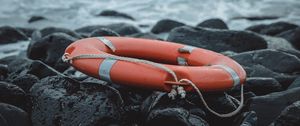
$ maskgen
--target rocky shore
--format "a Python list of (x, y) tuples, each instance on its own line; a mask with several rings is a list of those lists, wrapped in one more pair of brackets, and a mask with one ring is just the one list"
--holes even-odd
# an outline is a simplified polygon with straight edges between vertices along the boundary
[[(0, 59), (0, 126), (6, 126), (103, 126), (159, 126), (163, 125), (190, 126), (218, 126), (222, 125), (241, 126), (300, 126), (300, 26), (286, 22), (280, 22), (252, 26), (240, 31), (232, 30), (220, 19), (210, 19), (191, 27), (182, 22), (169, 19), (159, 20), (148, 32), (143, 32), (139, 27), (126, 23), (119, 23), (107, 25), (92, 25), (73, 30), (56, 27), (48, 27), (41, 29), (36, 29), (5, 26), (0, 26), (0, 46), (25, 40), (30, 41), (28, 49), (17, 55), (10, 56)], [(165, 92), (129, 87), (111, 83), (107, 83), (82, 74), (60, 60), (67, 46), (78, 39), (96, 36), (123, 36), (152, 39), (163, 40), (190, 45), (215, 51), (231, 57), (243, 66), (247, 73), (247, 80), (245, 84), (245, 103), (241, 112), (235, 116), (227, 118), (220, 118), (207, 111), (195, 93), (188, 93), (186, 99), (171, 100)], [(215, 111), (222, 113), (232, 112), (239, 104), (230, 95), (239, 100), (239, 86), (232, 90), (224, 92), (205, 93), (205, 98)], [(98, 16), (111, 16), (135, 20), (132, 16), (108, 10), (99, 14)], [(33, 17), (28, 21), (33, 22), (46, 19), (42, 17)]]

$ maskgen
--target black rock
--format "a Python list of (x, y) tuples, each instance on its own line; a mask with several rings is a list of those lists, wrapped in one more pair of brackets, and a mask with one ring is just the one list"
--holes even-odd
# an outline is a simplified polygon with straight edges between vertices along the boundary
[(39, 78), (44, 78), (48, 76), (62, 75), (61, 74), (61, 73), (57, 71), (53, 68), (42, 62), (38, 60), (36, 60), (32, 62), (28, 69), (27, 73), (30, 74), (34, 75)]
[(43, 125), (47, 126), (58, 125), (109, 125), (120, 124), (120, 120), (122, 119), (123, 107), (123, 102), (121, 97), (117, 90), (111, 87), (94, 83), (88, 83), (84, 82), (82, 83), (69, 79), (56, 76), (52, 76), (43, 79), (34, 85), (30, 90), (34, 105), (33, 103), (32, 119), (33, 125)]
[(46, 18), (42, 16), (32, 16), (28, 21), (28, 23), (31, 23), (42, 20), (45, 20)]
[(139, 38), (149, 39), (158, 40), (163, 40), (154, 34), (152, 33), (137, 33), (135, 34), (130, 35), (130, 37)]
[(32, 28), (16, 27), (16, 29), (20, 30), (21, 31), (29, 38), (30, 38), (33, 32), (37, 30)]
[(258, 119), (258, 126), (265, 126), (270, 124), (276, 117), (280, 115), (281, 111), (289, 105), (296, 101), (300, 100), (300, 94), (299, 96), (300, 90), (300, 88), (294, 88), (285, 91), (272, 93), (267, 95), (261, 96), (257, 96), (250, 99), (248, 103), (248, 107), (250, 111), (255, 111), (257, 115)]
[(164, 19), (159, 21), (153, 26), (153, 29), (152, 27), (151, 32), (157, 34), (165, 32), (169, 32), (174, 28), (185, 25), (185, 24), (174, 20), (168, 19)]
[(93, 32), (95, 30), (103, 28), (107, 28), (112, 30), (116, 32), (122, 36), (129, 35), (137, 33), (138, 33), (142, 32), (136, 27), (132, 25), (125, 23), (115, 23), (117, 24), (112, 24), (104, 26), (105, 25), (97, 25), (87, 26), (74, 30), (77, 32), (83, 34), (87, 36), (89, 36), (91, 32)]
[(280, 33), (291, 29), (296, 29), (294, 28), (299, 27), (297, 25), (286, 22), (277, 22), (275, 23), (274, 23), (266, 25), (262, 24), (263, 25), (256, 25), (246, 28), (246, 30), (248, 30), (262, 34), (270, 35), (272, 36)]
[[(27, 113), (23, 110), (19, 108), (12, 105), (7, 104), (3, 103), (0, 103), (0, 125), (3, 126), (31, 126), (30, 119)], [(2, 121), (1, 123), (1, 117), (4, 122), (5, 120), (4, 125)]]
[(110, 29), (111, 29), (116, 32), (120, 34), (122, 36), (129, 35), (137, 33), (138, 33), (142, 32), (136, 27), (132, 25), (124, 23), (115, 23), (117, 24), (112, 24), (105, 26)]
[(29, 74), (19, 75), (13, 74), (15, 75), (10, 75), (10, 78), (6, 80), (16, 85), (21, 88), (27, 93), (29, 92), (29, 90), (33, 85), (35, 83), (39, 80), (36, 76)]
[(127, 14), (119, 12), (112, 10), (103, 10), (102, 12), (97, 15), (98, 16), (106, 16), (119, 17), (132, 20), (135, 20), (133, 17)]
[(293, 46), (294, 47), (299, 50), (300, 50), (300, 41), (299, 43), (300, 39), (300, 27), (297, 27), (297, 28), (286, 31), (281, 33), (275, 36), (285, 38), (286, 40), (290, 42)]
[(40, 40), (44, 37), (50, 35), (54, 33), (64, 33), (75, 38), (79, 39), (82, 37), (79, 34), (71, 30), (65, 28), (51, 27), (48, 27), (44, 28), (40, 30), (38, 30), (32, 33), (31, 38), (32, 40), (30, 41), (35, 41), (33, 42)]
[(300, 101), (297, 101), (295, 102), (291, 105), (290, 105), (283, 110), (279, 116), (270, 126), (299, 126), (300, 124)]
[(147, 119), (146, 124), (148, 126), (159, 126), (166, 125), (187, 126), (208, 126), (208, 123), (200, 117), (197, 116), (189, 113), (187, 110), (180, 108), (166, 108), (164, 109), (154, 110), (150, 112), (150, 113)]
[(253, 78), (247, 78), (245, 85), (244, 83), (244, 88), (245, 90), (254, 92), (257, 95), (263, 95), (268, 94), (273, 92), (277, 92), (282, 90), (282, 88), (279, 82), (273, 78), (256, 77), (251, 77)]
[(231, 19), (244, 19), (252, 21), (265, 20), (270, 20), (277, 19), (280, 17), (276, 16), (238, 16), (240, 17), (235, 17)]
[(27, 101), (25, 92), (19, 87), (13, 84), (2, 81), (2, 83), (0, 80), (0, 102), (11, 104), (19, 107), (24, 109), (26, 105), (26, 101)]
[(40, 60), (49, 65), (60, 71), (63, 71), (69, 67), (70, 66), (63, 62), (62, 62), (61, 58), (64, 53), (67, 46), (77, 40), (76, 39), (76, 38), (70, 36), (64, 33), (53, 33), (35, 42), (32, 41), (28, 47), (27, 51), (27, 55), (30, 59), (39, 60)]
[(267, 48), (267, 42), (261, 37), (257, 35), (250, 32), (240, 31), (223, 30), (213, 29), (202, 28), (198, 27), (199, 28), (194, 28), (186, 26), (181, 26), (183, 27), (178, 27), (174, 29), (171, 31), (167, 40), (169, 41), (186, 44), (211, 50), (219, 52), (229, 51), (228, 50), (236, 52), (241, 52), (260, 49), (264, 49)]
[(202, 22), (198, 24), (197, 23), (197, 27), (204, 27), (208, 28), (221, 29), (229, 29), (225, 22), (222, 20), (218, 18), (212, 18), (214, 19), (209, 19)]
[(298, 78), (293, 81), (293, 83), (287, 88), (290, 89), (300, 87), (300, 77), (298, 77)]
[(21, 31), (15, 28), (8, 26), (3, 26), (1, 27), (0, 28), (0, 44), (4, 44), (11, 43), (24, 40), (28, 40), (27, 36)]
[(99, 28), (101, 29), (97, 29), (93, 31), (92, 31), (89, 37), (93, 37), (104, 36), (120, 36), (118, 33), (110, 29), (106, 28)]
[(293, 55), (279, 51), (270, 49), (264, 49), (266, 50), (261, 50), (245, 52), (232, 56), (230, 57), (232, 58), (239, 63), (244, 66), (251, 66), (259, 64), (264, 66), (276, 72), (285, 73), (291, 73), (300, 72), (300, 59), (297, 57)]
[(15, 57), (11, 57), (14, 58), (10, 61), (9, 61), (7, 65), (8, 65), (9, 74), (10, 73), (16, 73), (18, 74), (22, 72), (28, 68), (32, 62), (33, 61), (27, 58), (17, 56)]
[(256, 126), (257, 124), (257, 117), (255, 112), (253, 111), (249, 111), (251, 112), (245, 112), (243, 113), (235, 119), (234, 126)]
[(0, 81), (5, 79), (8, 75), (8, 66), (3, 64), (0, 64)]

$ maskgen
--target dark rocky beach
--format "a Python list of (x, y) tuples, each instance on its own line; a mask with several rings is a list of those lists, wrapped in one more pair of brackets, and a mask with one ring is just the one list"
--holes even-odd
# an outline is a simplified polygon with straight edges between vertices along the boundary
[[(153, 26), (143, 25), (136, 26), (126, 22), (106, 24), (88, 25), (74, 29), (54, 26), (39, 28), (12, 26), (6, 25), (0, 26), (0, 47), (10, 45), (19, 44), (26, 50), (16, 49), (20, 52), (0, 57), (0, 126), (162, 126), (166, 125), (189, 126), (300, 126), (300, 25), (286, 21), (278, 21), (273, 23), (252, 25), (242, 30), (232, 30), (222, 19), (213, 18), (202, 21), (194, 25), (189, 25), (183, 22), (166, 18), (158, 21)], [(245, 93), (245, 102), (242, 110), (237, 115), (226, 118), (219, 117), (211, 113), (205, 108), (197, 94), (190, 91), (185, 99), (178, 98), (174, 100), (169, 98), (167, 92), (163, 92), (131, 87), (105, 82), (83, 74), (62, 61), (61, 57), (64, 53), (66, 47), (77, 40), (97, 36), (122, 36), (167, 41), (189, 45), (214, 51), (230, 57), (243, 66), (247, 74), (247, 78), (244, 85)], [(239, 86), (225, 92), (216, 92), (204, 93), (204, 98), (213, 109), (220, 113), (227, 113), (237, 109), (239, 96)], [(111, 17), (135, 21), (134, 16), (113, 10), (105, 10), (95, 16)], [(49, 19), (42, 16), (32, 16), (27, 22), (33, 23)], [(263, 20), (262, 17), (253, 17), (246, 20)], [(29, 44), (22, 45), (23, 41), (29, 41)], [(265, 17), (266, 21), (273, 17)], [(146, 31), (143, 27), (149, 27)]]

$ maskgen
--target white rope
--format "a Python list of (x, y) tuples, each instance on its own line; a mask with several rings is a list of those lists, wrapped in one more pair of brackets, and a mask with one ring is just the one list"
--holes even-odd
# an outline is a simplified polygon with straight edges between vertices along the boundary
[[(187, 79), (182, 79), (178, 81), (178, 79), (174, 71), (163, 65), (153, 62), (145, 60), (138, 59), (126, 57), (117, 56), (113, 55), (105, 54), (85, 54), (72, 57), (67, 57), (70, 55), (66, 53), (66, 54), (63, 55), (62, 59), (65, 63), (66, 62), (72, 63), (72, 60), (81, 59), (106, 58), (110, 58), (112, 59), (126, 61), (136, 63), (142, 63), (154, 66), (171, 74), (176, 82), (185, 82), (191, 85), (198, 94), (202, 102), (206, 108), (206, 109), (217, 116), (222, 117), (230, 117), (236, 115), (242, 109), (244, 101), (243, 89), (243, 85), (241, 85), (241, 98), (240, 103), (237, 109), (229, 113), (223, 114), (218, 113), (210, 108), (207, 104), (201, 92), (195, 84), (191, 81)], [(180, 95), (181, 98), (185, 98), (186, 94), (186, 93), (183, 87), (181, 86), (176, 85), (172, 85), (172, 88), (168, 95), (170, 98), (175, 99), (177, 95)]]

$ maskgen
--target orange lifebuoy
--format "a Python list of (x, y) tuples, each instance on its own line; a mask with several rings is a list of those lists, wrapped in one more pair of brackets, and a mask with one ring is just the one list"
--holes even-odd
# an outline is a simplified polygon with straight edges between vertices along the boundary
[[(246, 76), (244, 69), (235, 61), (221, 54), (211, 51), (203, 49), (171, 42), (123, 37), (95, 37), (93, 38), (88, 38), (79, 40), (69, 45), (65, 51), (66, 55), (66, 58), (75, 57), (81, 55), (100, 54), (104, 54), (148, 60), (159, 63), (173, 71), (177, 76), (180, 79), (184, 78), (190, 80), (202, 91), (221, 91), (231, 89), (233, 86), (244, 83)], [(167, 72), (148, 64), (142, 63), (130, 62), (112, 59), (103, 59), (85, 58), (83, 59), (77, 59), (72, 61), (71, 65), (80, 71), (86, 74), (106, 81), (110, 81), (114, 83), (165, 91), (169, 91), (172, 89), (172, 85), (178, 85), (183, 86), (185, 90), (190, 91), (194, 89), (184, 83), (175, 82), (172, 76)]]

